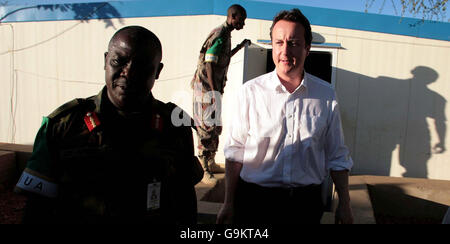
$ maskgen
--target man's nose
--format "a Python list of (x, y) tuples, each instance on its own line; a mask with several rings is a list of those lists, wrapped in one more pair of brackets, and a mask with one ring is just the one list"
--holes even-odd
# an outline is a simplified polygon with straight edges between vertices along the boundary
[(280, 49), (283, 54), (287, 54), (289, 51), (289, 46), (287, 42), (284, 42)]
[(122, 67), (121, 76), (128, 78), (131, 72), (132, 65), (132, 61), (130, 61), (127, 63)]

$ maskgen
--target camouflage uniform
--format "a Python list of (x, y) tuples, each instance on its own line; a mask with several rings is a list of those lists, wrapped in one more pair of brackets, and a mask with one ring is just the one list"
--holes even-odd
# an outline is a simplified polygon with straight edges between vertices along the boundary
[[(222, 130), (221, 115), (221, 95), (223, 94), (227, 79), (227, 72), (231, 56), (231, 34), (226, 22), (213, 30), (208, 37), (202, 46), (198, 61), (197, 69), (191, 83), (193, 90), (193, 113), (197, 129), (198, 143), (198, 156), (208, 172), (208, 165), (214, 163), (214, 157), (218, 147), (219, 141), (219, 136)], [(212, 104), (212, 92), (207, 80), (206, 65), (207, 62), (211, 62), (213, 67), (213, 79), (214, 87), (218, 89), (215, 93), (215, 103)]]
[(192, 133), (189, 127), (173, 127), (170, 116), (175, 104), (165, 104), (153, 98), (144, 112), (123, 116), (116, 110), (107, 97), (105, 87), (98, 95), (83, 99), (76, 99), (62, 106), (45, 118), (35, 140), (33, 153), (16, 187), (16, 191), (27, 191), (46, 196), (46, 200), (51, 199), (52, 207), (45, 219), (32, 219), (33, 216), (28, 217), (31, 222), (37, 221), (81, 223), (195, 223), (197, 214), (196, 197), (194, 185), (202, 179), (203, 172), (193, 151)]

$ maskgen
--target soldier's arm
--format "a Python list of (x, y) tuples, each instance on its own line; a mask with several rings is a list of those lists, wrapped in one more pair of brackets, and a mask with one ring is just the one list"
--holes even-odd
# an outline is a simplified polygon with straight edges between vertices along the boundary
[(214, 87), (214, 67), (212, 63), (217, 64), (223, 51), (222, 52), (223, 46), (223, 41), (221, 37), (219, 37), (212, 42), (210, 47), (208, 49), (205, 54), (205, 65), (207, 76), (207, 81), (211, 89), (211, 91), (213, 91), (217, 90), (217, 87)]
[(27, 202), (25, 208), (24, 218), (23, 219), (24, 223), (50, 223), (53, 215), (55, 198), (58, 191), (58, 186), (52, 177), (52, 167), (53, 169), (52, 158), (49, 148), (49, 118), (44, 117), (42, 125), (37, 134), (33, 147), (33, 151), (32, 155), (28, 161), (26, 167), (15, 188), (15, 192), (24, 194), (27, 198)]
[(187, 156), (185, 156), (189, 163), (187, 172), (191, 172), (191, 174), (189, 178), (191, 183), (195, 185), (200, 182), (203, 177), (204, 171), (198, 159), (195, 155), (194, 147), (194, 143), (192, 133), (192, 131), (189, 126), (184, 128), (184, 141), (186, 141), (182, 144), (185, 145), (186, 155)]
[(251, 43), (252, 42), (248, 39), (244, 39), (241, 43), (236, 46), (231, 52), (231, 56), (230, 54), (231, 58), (233, 56), (242, 48), (248, 43), (249, 46)]
[(213, 66), (211, 62), (207, 62), (206, 65), (207, 80), (209, 85), (211, 89), (211, 91), (215, 91), (217, 89), (214, 86), (213, 78), (213, 74), (214, 70)]

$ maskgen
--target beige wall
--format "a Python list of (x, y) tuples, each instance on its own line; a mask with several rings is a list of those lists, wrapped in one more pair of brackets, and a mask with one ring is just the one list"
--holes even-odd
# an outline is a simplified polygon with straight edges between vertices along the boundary
[[(443, 136), (444, 143), (448, 135), (442, 125), (446, 125), (449, 112), (446, 102), (450, 97), (448, 64), (450, 60), (450, 42), (317, 26), (313, 26), (313, 31), (323, 36), (326, 42), (339, 43), (343, 46), (337, 50), (336, 71), (336, 88), (341, 106), (341, 112), (346, 140), (355, 162), (353, 173), (401, 176), (406, 172), (408, 176), (450, 180), (450, 152), (434, 153), (430, 150), (439, 140), (439, 135)], [(189, 83), (194, 73), (200, 47), (211, 29), (223, 23), (225, 16), (200, 16), (112, 19), (109, 25), (102, 20), (16, 23), (0, 24), (0, 77), (2, 85), (0, 92), (0, 142), (32, 143), (43, 116), (47, 115), (59, 105), (76, 97), (85, 97), (96, 94), (104, 84), (103, 56), (110, 38), (115, 31), (125, 25), (141, 25), (150, 29), (158, 35), (163, 45), (163, 62), (165, 66), (153, 90), (154, 96), (164, 101), (173, 101), (191, 114), (192, 93)], [(225, 124), (217, 158), (217, 162), (223, 162), (223, 146), (233, 93), (242, 83), (244, 75), (244, 52), (241, 51), (232, 58), (228, 76), (229, 80), (225, 89), (223, 119)], [(258, 39), (269, 39), (268, 32), (271, 21), (248, 19), (244, 30), (232, 32), (233, 47), (244, 38), (250, 38), (254, 43)], [(425, 67), (418, 70), (415, 77), (410, 72), (417, 67)], [(434, 71), (438, 77), (433, 78)]]
[(336, 30), (337, 41), (344, 47), (339, 52), (338, 60), (337, 89), (342, 108), (342, 115), (347, 143), (351, 148), (355, 162), (354, 173), (369, 172), (373, 174), (399, 176), (420, 177), (438, 179), (450, 179), (449, 151), (433, 152), (432, 148), (441, 141), (445, 145), (445, 140), (448, 136), (445, 127), (449, 113), (447, 101), (450, 96), (449, 84), (450, 76), (448, 65), (450, 58), (450, 42), (375, 33), (344, 30)]

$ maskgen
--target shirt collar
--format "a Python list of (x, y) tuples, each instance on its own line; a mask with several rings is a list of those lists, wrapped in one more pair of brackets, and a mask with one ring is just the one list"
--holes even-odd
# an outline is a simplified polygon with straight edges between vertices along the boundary
[[(269, 87), (272, 91), (273, 90), (280, 92), (288, 92), (285, 87), (281, 84), (281, 82), (276, 72), (276, 68), (272, 73), (271, 75), (272, 75), (271, 79), (269, 79)], [(308, 81), (309, 79), (307, 73), (304, 71), (303, 79), (301, 83), (295, 90), (293, 93), (297, 92), (296, 91), (301, 89), (301, 87), (304, 87), (306, 89), (308, 86)]]
[(304, 69), (303, 73), (304, 73), (302, 82), (301, 83), (300, 87), (302, 87), (302, 86), (306, 88), (308, 87), (309, 79), (309, 75)]
[(106, 91), (106, 87), (105, 85), (101, 91), (95, 96), (94, 97), (94, 101), (95, 107), (94, 112), (98, 114), (101, 113), (102, 100), (103, 101), (106, 99), (103, 97), (107, 96)]
[[(115, 107), (109, 99), (107, 93), (107, 89), (106, 84), (101, 91), (95, 96), (94, 97), (94, 101), (95, 105), (94, 112), (98, 114), (99, 114), (104, 112), (109, 113), (105, 111), (109, 109), (109, 112), (113, 111), (116, 113), (121, 114), (121, 112), (115, 108)], [(147, 108), (153, 108), (156, 100), (153, 96), (151, 92), (150, 93), (150, 98), (148, 101)], [(141, 112), (148, 112), (145, 110)]]

